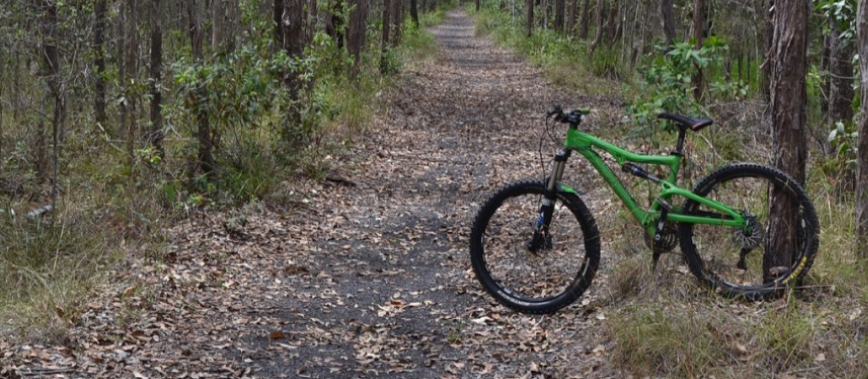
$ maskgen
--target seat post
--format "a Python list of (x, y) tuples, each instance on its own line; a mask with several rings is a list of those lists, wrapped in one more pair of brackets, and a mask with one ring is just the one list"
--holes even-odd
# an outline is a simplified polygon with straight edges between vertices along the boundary
[(683, 156), (683, 147), (685, 139), (686, 132), (686, 128), (681, 125), (678, 125), (679, 132), (677, 144), (675, 150), (671, 152), (671, 155)]

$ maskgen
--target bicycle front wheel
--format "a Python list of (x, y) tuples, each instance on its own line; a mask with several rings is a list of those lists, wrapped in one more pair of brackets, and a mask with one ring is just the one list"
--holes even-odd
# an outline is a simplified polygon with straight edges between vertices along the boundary
[[(681, 248), (692, 272), (701, 282), (725, 297), (746, 299), (751, 301), (768, 299), (780, 295), (787, 286), (795, 284), (806, 274), (814, 259), (819, 243), (818, 235), (819, 225), (814, 207), (800, 185), (787, 175), (773, 168), (757, 164), (736, 164), (722, 168), (703, 179), (692, 192), (726, 205), (740, 212), (747, 222), (745, 228), (713, 225), (681, 223), (679, 227)], [(727, 218), (717, 211), (688, 199), (681, 212), (686, 215)]]
[(486, 201), (476, 216), (470, 236), (470, 252), (472, 265), (476, 276), (487, 292), (504, 305), (519, 312), (535, 314), (552, 313), (574, 302), (590, 285), (599, 264), (600, 250), (599, 233), (594, 219), (583, 202), (574, 194), (562, 192), (557, 194), (552, 219), (547, 234), (541, 237), (534, 233), (540, 214), (540, 206), (545, 188), (541, 181), (521, 181), (503, 188)]

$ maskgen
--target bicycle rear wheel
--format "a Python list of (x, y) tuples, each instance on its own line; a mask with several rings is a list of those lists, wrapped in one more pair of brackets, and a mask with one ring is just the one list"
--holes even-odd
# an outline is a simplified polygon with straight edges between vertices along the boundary
[(552, 221), (545, 237), (534, 239), (534, 230), (540, 215), (540, 206), (545, 188), (541, 181), (521, 181), (503, 188), (486, 201), (476, 216), (470, 236), (470, 252), (472, 265), (476, 276), (487, 292), (503, 305), (521, 312), (535, 314), (552, 313), (574, 302), (588, 288), (599, 265), (600, 247), (599, 233), (594, 219), (580, 198), (573, 194), (561, 192), (557, 194)]
[[(751, 300), (763, 300), (780, 295), (787, 286), (797, 283), (806, 273), (812, 264), (818, 248), (818, 222), (814, 207), (800, 185), (787, 175), (773, 168), (757, 164), (736, 164), (722, 168), (703, 179), (694, 189), (694, 193), (730, 206), (742, 213), (748, 222), (748, 228), (682, 223), (679, 227), (681, 248), (692, 272), (701, 282), (723, 296)], [(720, 212), (689, 200), (683, 205), (682, 214), (706, 216), (716, 215), (725, 218)]]

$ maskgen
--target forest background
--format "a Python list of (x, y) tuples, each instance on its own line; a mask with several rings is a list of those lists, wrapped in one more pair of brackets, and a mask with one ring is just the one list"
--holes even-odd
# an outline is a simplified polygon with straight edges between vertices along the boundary
[[(330, 169), (330, 160), (365, 129), (383, 91), (388, 91), (410, 55), (435, 48), (424, 28), (438, 21), (446, 4), (436, 0), (297, 0), (185, 1), (35, 0), (8, 2), (0, 11), (0, 290), (0, 313), (8, 329), (23, 336), (39, 329), (38, 340), (63, 340), (65, 325), (85, 309), (84, 299), (107, 278), (100, 273), (134, 255), (159, 255), (163, 229), (181, 220), (215, 208), (229, 212), (251, 204), (286, 209), (303, 205), (304, 195), (289, 191), (284, 183), (300, 178), (339, 181)], [(858, 377), (866, 354), (864, 305), (868, 299), (862, 257), (867, 233), (868, 137), (863, 73), (868, 68), (857, 56), (868, 53), (868, 29), (864, 1), (684, 0), (478, 0), (468, 7), (478, 19), (478, 33), (488, 33), (544, 68), (551, 82), (578, 92), (606, 96), (625, 106), (618, 125), (633, 138), (664, 146), (672, 137), (651, 121), (660, 110), (714, 117), (723, 131), (709, 141), (714, 154), (731, 161), (751, 156), (780, 167), (805, 184), (821, 212), (822, 240), (821, 256), (809, 280), (806, 298), (832, 297), (827, 302), (787, 302), (778, 317), (765, 319), (757, 334), (764, 364), (788, 367), (834, 361)], [(623, 364), (630, 367), (648, 367), (651, 373), (693, 375), (709, 360), (754, 358), (744, 345), (718, 351), (703, 336), (720, 333), (685, 318), (681, 324), (663, 319), (662, 308), (640, 304), (626, 313), (613, 333), (621, 342)], [(845, 315), (841, 329), (816, 328), (815, 321), (832, 311)], [(640, 291), (629, 281), (639, 264), (623, 268), (625, 292)], [(838, 346), (836, 356), (817, 356), (818, 344)], [(701, 336), (686, 346), (672, 341), (685, 333)], [(757, 320), (717, 319), (735, 326)], [(697, 353), (675, 360), (681, 350)], [(640, 322), (648, 328), (627, 327)]]

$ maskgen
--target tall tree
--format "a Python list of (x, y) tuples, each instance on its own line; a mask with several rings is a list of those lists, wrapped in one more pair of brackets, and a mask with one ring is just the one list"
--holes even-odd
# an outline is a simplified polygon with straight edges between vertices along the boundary
[(666, 45), (671, 47), (676, 39), (676, 31), (673, 4), (673, 0), (662, 0), (660, 4), (660, 12), (664, 35)]
[[(862, 99), (860, 113), (857, 148), (856, 220), (857, 253), (863, 259), (868, 258), (868, 101), (863, 100), (868, 98), (868, 59), (860, 59), (860, 90)], [(856, 20), (858, 40), (858, 52), (860, 57), (868, 57), (868, 0), (859, 0), (857, 10)]]
[(93, 67), (94, 77), (95, 98), (94, 101), (94, 116), (96, 123), (102, 127), (106, 127), (106, 81), (105, 74), (106, 70), (105, 51), (105, 37), (107, 8), (107, 4), (106, 0), (97, 0), (94, 11), (93, 44), (94, 68)]
[(274, 38), (276, 45), (281, 48), (284, 46), (283, 39), (284, 38), (283, 25), (284, 0), (273, 0), (272, 7), (272, 18), (274, 26)]
[[(693, 28), (694, 48), (699, 51), (702, 47), (703, 43), (704, 15), (705, 7), (705, 0), (695, 0), (694, 7)], [(693, 78), (692, 83), (694, 89), (694, 97), (698, 102), (702, 98), (704, 82), (702, 68), (697, 65), (696, 68), (696, 73)]]
[(580, 38), (585, 39), (588, 37), (590, 20), (590, 0), (585, 0), (582, 7), (581, 24), (579, 36)]
[(839, 26), (840, 21), (832, 19), (832, 31), (829, 36), (830, 41), (829, 74), (829, 99), (827, 119), (829, 123), (842, 122), (848, 123), (852, 121), (854, 115), (852, 105), (854, 96), (853, 83), (853, 65), (852, 61), (855, 51), (855, 41), (848, 41), (843, 38), (844, 30)]
[(354, 62), (351, 71), (351, 77), (355, 78), (358, 73), (361, 57), (361, 53), (366, 43), (367, 18), (368, 10), (368, 0), (350, 0), (352, 8), (350, 15), (349, 28), (347, 38), (347, 46), (348, 52), (354, 57)]
[(151, 29), (150, 42), (150, 62), (149, 66), (150, 98), (150, 123), (149, 142), (158, 152), (161, 157), (165, 157), (165, 152), (163, 146), (163, 120), (161, 112), (162, 108), (161, 80), (162, 60), (162, 40), (161, 5), (160, 0), (151, 0), (150, 25)]
[(534, 23), (534, 0), (526, 0), (526, 14), (525, 35), (529, 38), (532, 34)]
[(382, 34), (381, 39), (380, 70), (381, 73), (385, 73), (389, 71), (388, 51), (390, 43), (392, 24), (391, 22), (392, 18), (391, 14), (393, 7), (391, 3), (399, 0), (384, 0), (382, 12)]
[(566, 20), (565, 21), (565, 31), (567, 35), (573, 35), (575, 28), (575, 24), (577, 9), (577, 0), (567, 0), (565, 3), (566, 10), (565, 11)]
[(554, 29), (557, 31), (563, 31), (564, 27), (565, 17), (564, 13), (565, 11), (565, 0), (555, 0), (554, 5), (555, 8), (554, 13), (555, 13), (554, 18)]
[[(413, 22), (415, 26), (419, 27), (419, 18), (418, 11), (417, 0), (410, 0), (410, 15)], [(476, 9), (478, 13), (480, 6), (480, 2), (481, 1), (477, 0), (476, 5)]]
[[(307, 40), (307, 35), (304, 29), (305, 21), (305, 11), (304, 13), (305, 0), (285, 0), (285, 8), (283, 14), (283, 35), (284, 50), (290, 59), (298, 58), (302, 56)], [(300, 100), (303, 83), (297, 73), (290, 72), (285, 77), (285, 84), (288, 89), (291, 103), (287, 119), (288, 126), (293, 126), (301, 123), (301, 111), (296, 105)]]
[(605, 32), (604, 21), (604, 17), (606, 13), (607, 0), (597, 0), (597, 3), (595, 13), (596, 35), (590, 47), (590, 56), (593, 60), (594, 53), (597, 47), (604, 37)]
[[(65, 115), (65, 105), (60, 73), (61, 65), (59, 44), (60, 31), (58, 20), (58, 11), (57, 4), (51, 0), (40, 0), (38, 4), (41, 45), (40, 52), (42, 66), (41, 70), (49, 90), (45, 92), (50, 95), (53, 101), (52, 124), (53, 158), (53, 170), (55, 179), (52, 188), (52, 203), (56, 197), (60, 137), (62, 125)], [(47, 177), (47, 169), (45, 159), (45, 146), (43, 142), (38, 153), (41, 157), (40, 178), (43, 182)], [(44, 138), (44, 130), (39, 130), (40, 138)], [(47, 101), (43, 98), (43, 104)]]
[[(810, 5), (808, 0), (793, 0), (786, 2), (777, 2), (774, 12), (774, 26), (771, 56), (772, 79), (771, 94), (771, 107), (774, 166), (787, 173), (800, 183), (804, 184), (807, 157), (805, 104), (807, 100), (806, 85), (807, 63), (808, 18)], [(797, 242), (794, 233), (799, 210), (792, 208), (787, 193), (778, 188), (772, 188), (769, 214), (780, 218), (781, 222), (774, 223), (768, 233), (770, 244), (768, 252), (763, 259), (763, 271), (766, 280), (772, 279), (771, 268), (780, 266), (791, 267), (792, 253)]]
[(766, 0), (766, 5), (764, 11), (765, 20), (764, 25), (764, 37), (763, 41), (765, 45), (765, 58), (762, 67), (762, 86), (762, 92), (764, 97), (767, 101), (771, 101), (772, 73), (772, 67), (774, 35), (775, 27), (774, 23), (775, 5), (775, 0)]
[[(193, 107), (197, 123), (197, 128), (196, 137), (198, 145), (198, 152), (197, 154), (199, 166), (206, 175), (210, 176), (216, 168), (213, 152), (212, 133), (210, 122), (210, 117), (207, 110), (208, 94), (207, 83), (203, 73), (200, 73), (199, 82), (193, 93), (194, 98), (192, 99)], [(204, 33), (198, 5), (200, 1), (188, 0), (186, 7), (189, 25), (188, 29), (191, 42), (193, 56), (198, 65), (204, 64), (204, 54), (203, 47)]]

